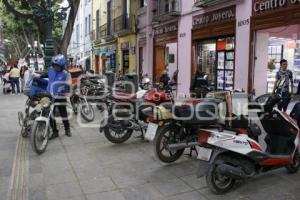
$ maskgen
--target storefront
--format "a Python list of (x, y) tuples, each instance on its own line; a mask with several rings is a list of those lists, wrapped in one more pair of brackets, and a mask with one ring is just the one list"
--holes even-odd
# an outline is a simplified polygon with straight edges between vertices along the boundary
[(118, 67), (118, 72), (120, 72), (123, 74), (132, 73), (136, 73), (136, 35), (133, 34), (122, 37), (119, 37), (118, 40), (118, 56), (117, 61), (118, 59), (118, 63), (119, 69)]
[(177, 42), (178, 38), (177, 39), (178, 33), (178, 21), (166, 24), (154, 28), (154, 59), (153, 78), (154, 82), (158, 82), (161, 75), (163, 74), (164, 70), (168, 71), (170, 78), (178, 68), (177, 61), (177, 46), (178, 46)]
[(108, 71), (116, 72), (116, 44), (109, 44), (111, 45), (102, 46), (94, 49), (95, 63), (95, 71), (97, 74), (102, 73), (104, 73)]
[(236, 17), (235, 6), (232, 6), (194, 16), (193, 18), (192, 41), (192, 62), (191, 73), (193, 78), (197, 71), (204, 73), (207, 75), (210, 86), (214, 87), (218, 90), (234, 90), (235, 64), (235, 39)]
[(284, 59), (288, 60), (288, 69), (293, 72), (294, 80), (294, 86), (296, 87), (300, 80), (300, 1), (296, 0), (281, 0), (277, 1), (267, 0), (253, 0), (253, 8), (251, 22), (251, 38), (253, 46), (250, 55), (249, 84), (251, 88), (255, 90), (257, 96), (265, 93), (269, 93), (273, 91), (275, 80), (275, 76), (280, 67), (280, 60)]

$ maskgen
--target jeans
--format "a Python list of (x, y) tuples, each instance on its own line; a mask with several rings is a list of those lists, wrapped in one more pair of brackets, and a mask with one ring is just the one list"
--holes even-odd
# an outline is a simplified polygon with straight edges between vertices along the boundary
[(19, 78), (10, 78), (12, 89), (12, 93), (15, 94), (16, 94), (15, 85), (17, 88), (17, 93), (20, 93), (20, 91)]
[(56, 124), (56, 120), (54, 118), (56, 109), (58, 109), (61, 117), (63, 118), (63, 122), (65, 130), (65, 131), (70, 130), (70, 125), (68, 120), (67, 107), (67, 100), (65, 99), (55, 99), (55, 103), (59, 104), (63, 104), (61, 105), (55, 105), (54, 108), (52, 116), (51, 114), (50, 123), (51, 127), (54, 133), (58, 133), (57, 125)]
[(278, 105), (278, 109), (281, 111), (286, 112), (291, 99), (290, 94), (282, 94), (282, 100)]

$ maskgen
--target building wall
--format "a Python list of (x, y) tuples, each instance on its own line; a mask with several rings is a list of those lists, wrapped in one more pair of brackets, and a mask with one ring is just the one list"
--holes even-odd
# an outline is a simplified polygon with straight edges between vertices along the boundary
[(248, 80), (249, 51), (250, 31), (250, 23), (246, 25), (238, 27), (238, 22), (250, 19), (251, 15), (252, 7), (252, 1), (248, 0), (244, 1), (236, 0), (217, 5), (206, 9), (198, 8), (194, 7), (194, 1), (186, 1), (181, 4), (182, 15), (179, 21), (178, 36), (178, 66), (179, 70), (178, 83), (178, 92), (181, 93), (188, 94), (190, 86), (191, 81), (192, 46), (192, 37), (191, 33), (193, 16), (199, 15), (208, 12), (232, 5), (236, 5), (236, 31), (235, 68), (235, 89), (242, 89), (247, 90)]
[[(124, 37), (122, 37), (118, 38), (118, 45), (117, 56), (118, 54), (117, 62), (118, 70), (122, 70), (123, 69), (122, 62), (123, 64), (122, 53), (121, 45), (124, 43), (129, 42), (129, 73), (136, 73), (137, 71), (136, 67), (137, 65), (136, 48), (136, 35), (134, 34)], [(131, 48), (135, 48), (134, 50)]]

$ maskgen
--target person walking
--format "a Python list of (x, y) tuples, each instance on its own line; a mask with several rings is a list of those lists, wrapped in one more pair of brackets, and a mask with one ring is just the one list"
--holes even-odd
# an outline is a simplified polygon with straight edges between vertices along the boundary
[(20, 86), (19, 82), (20, 74), (20, 70), (19, 70), (17, 65), (13, 65), (15, 66), (10, 70), (10, 79), (12, 88), (12, 92), (14, 96), (16, 93), (16, 89), (17, 87), (17, 92), (19, 95), (20, 91)]
[[(291, 99), (291, 97), (293, 94), (293, 87), (294, 89), (293, 80), (293, 74), (290, 70), (286, 69), (288, 68), (288, 64), (287, 60), (284, 59), (280, 61), (280, 69), (276, 74), (276, 81), (274, 85), (273, 94), (278, 94), (281, 96), (282, 100), (278, 105), (278, 109), (282, 111), (286, 112), (286, 111)], [(291, 92), (290, 89), (290, 85), (291, 87)]]
[[(66, 95), (70, 92), (71, 82), (70, 74), (65, 70), (67, 61), (64, 55), (57, 55), (52, 58), (52, 65), (53, 66), (48, 69), (48, 78), (49, 78), (47, 90), (51, 95), (54, 99), (55, 104), (53, 113), (55, 113), (55, 110), (58, 109), (63, 121), (66, 136), (71, 137), (70, 125), (68, 120), (67, 107), (67, 97)], [(52, 128), (53, 132), (51, 139), (57, 138), (59, 136), (59, 132), (57, 128), (56, 122), (53, 116), (55, 114), (53, 114), (50, 119), (50, 124)]]
[(24, 77), (25, 71), (26, 66), (22, 66), (20, 70), (20, 85), (21, 91), (23, 94), (23, 90), (25, 85)]

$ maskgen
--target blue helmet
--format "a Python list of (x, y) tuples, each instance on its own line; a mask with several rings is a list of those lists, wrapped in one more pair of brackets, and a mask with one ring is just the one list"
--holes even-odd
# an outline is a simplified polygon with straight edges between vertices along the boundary
[(64, 55), (60, 54), (57, 55), (52, 58), (52, 65), (58, 65), (64, 69), (65, 69), (67, 61)]

